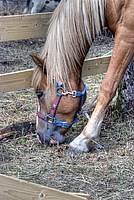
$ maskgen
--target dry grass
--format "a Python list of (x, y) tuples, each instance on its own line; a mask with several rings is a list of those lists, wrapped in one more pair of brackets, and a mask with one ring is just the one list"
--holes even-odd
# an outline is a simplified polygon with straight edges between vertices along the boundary
[[(133, 139), (134, 121), (132, 116), (128, 116), (123, 119), (119, 113), (114, 111), (109, 111), (106, 116), (103, 124), (99, 143), (105, 148), (102, 152), (96, 152), (93, 150), (87, 154), (79, 155), (70, 155), (67, 150), (69, 142), (81, 131), (86, 123), (85, 119), (81, 119), (77, 124), (72, 127), (67, 136), (65, 144), (62, 145), (60, 149), (56, 146), (51, 148), (49, 147), (46, 149), (38, 143), (37, 139), (33, 135), (32, 131), (29, 136), (25, 136), (7, 143), (2, 143), (0, 146), (1, 151), (0, 158), (0, 173), (6, 174), (26, 180), (41, 184), (60, 189), (65, 191), (89, 193), (93, 199), (134, 199), (133, 182)], [(33, 89), (29, 90), (3, 94), (1, 103), (3, 104), (2, 111), (2, 115), (0, 116), (1, 126), (7, 125), (13, 122), (24, 121), (35, 117), (36, 104), (36, 100)], [(90, 95), (97, 91), (99, 87), (98, 81), (99, 81), (101, 77), (96, 78), (96, 82), (91, 76)], [(92, 83), (94, 87), (93, 89)]]
[(83, 192), (88, 193), (95, 199), (133, 199), (133, 164), (133, 138), (132, 132), (133, 128), (133, 121), (127, 119), (124, 121), (120, 119), (116, 119), (116, 122), (114, 122), (114, 118), (110, 120), (105, 120), (102, 129), (100, 141), (100, 144), (104, 146), (104, 151), (98, 153), (96, 152), (91, 152), (87, 154), (79, 155), (70, 155), (67, 150), (68, 142), (80, 131), (82, 121), (81, 121), (70, 131), (71, 135), (69, 135), (66, 141), (66, 144), (62, 145), (60, 149), (54, 147), (46, 149), (39, 144), (36, 139), (32, 137), (19, 139), (19, 140), (8, 143), (1, 144), (1, 154), (0, 159), (1, 163), (0, 167), (1, 173), (7, 174), (16, 177), (26, 180), (56, 188), (66, 191), (79, 192)]

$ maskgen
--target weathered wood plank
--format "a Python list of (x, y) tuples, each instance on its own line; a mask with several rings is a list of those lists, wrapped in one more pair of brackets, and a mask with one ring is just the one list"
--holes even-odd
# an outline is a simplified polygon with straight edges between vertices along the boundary
[[(0, 77), (0, 92), (8, 92), (13, 91), (30, 88), (31, 87), (31, 83), (33, 71), (33, 69), (28, 69), (30, 70), (26, 70), (18, 72), (14, 72), (5, 74), (1, 74)], [(110, 56), (106, 56), (108, 57), (101, 57), (89, 59), (85, 60), (83, 68), (83, 72), (82, 76), (85, 77), (92, 75), (99, 74), (106, 72), (106, 70), (108, 66), (110, 60)]]
[(33, 71), (33, 69), (29, 69), (27, 70), (21, 71), (8, 73), (4, 74), (0, 74), (0, 92), (7, 92), (14, 91), (18, 90), (31, 88), (31, 83)]
[(89, 197), (89, 194), (79, 193), (75, 193), (69, 192), (69, 194), (77, 195), (78, 196), (86, 198), (86, 200), (90, 200), (93, 199)]
[(0, 199), (5, 200), (19, 200), (33, 200), (31, 199), (38, 200), (88, 200), (89, 198), (88, 194), (84, 197), (69, 193), (60, 191), (61, 190), (54, 189), (44, 186), (28, 182), (18, 179), (4, 175), (1, 174), (0, 177)]
[(83, 67), (82, 76), (84, 77), (92, 75), (101, 74), (105, 72), (106, 72), (111, 56), (107, 56), (105, 57), (98, 57), (85, 60)]
[(39, 13), (37, 14), (32, 14), (18, 15), (4, 16), (0, 16), (0, 42), (7, 41), (18, 40), (23, 39), (36, 38), (41, 37), (45, 37), (46, 33), (48, 29), (49, 21), (52, 15), (52, 13)]

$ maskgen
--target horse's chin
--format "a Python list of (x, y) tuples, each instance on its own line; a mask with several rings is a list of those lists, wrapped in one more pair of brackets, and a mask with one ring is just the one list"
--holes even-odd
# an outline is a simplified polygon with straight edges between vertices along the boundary
[(61, 144), (63, 143), (65, 139), (64, 135), (60, 134), (58, 131), (54, 131), (52, 132), (48, 130), (44, 133), (38, 132), (37, 135), (37, 139), (38, 139), (40, 143), (44, 145), (45, 144), (48, 146), (56, 145), (57, 144)]
[(65, 138), (63, 135), (58, 132), (54, 132), (50, 139), (50, 144), (53, 145), (58, 144), (62, 144), (64, 142)]

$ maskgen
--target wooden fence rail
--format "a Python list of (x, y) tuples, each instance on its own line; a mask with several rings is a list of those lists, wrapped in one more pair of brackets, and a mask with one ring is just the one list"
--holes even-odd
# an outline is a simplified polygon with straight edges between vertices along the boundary
[(52, 13), (38, 13), (40, 14), (36, 14), (16, 15), (4, 16), (0, 16), (0, 42), (8, 41), (25, 39), (34, 38), (45, 37), (48, 28), (50, 17), (51, 19)]
[[(33, 69), (27, 69), (29, 70), (25, 70), (17, 72), (8, 73), (4, 74), (0, 74), (0, 92), (8, 92), (18, 90), (31, 88), (31, 83), (33, 71)], [(83, 74), (82, 72), (83, 77), (86, 77), (90, 75), (101, 74), (105, 72), (108, 66), (110, 60), (110, 56), (106, 56), (108, 57), (101, 57), (89, 59), (85, 60), (83, 68)]]
[(4, 175), (0, 174), (0, 199), (3, 200), (33, 200), (31, 199), (38, 200), (91, 200), (91, 199), (88, 194), (70, 193), (65, 192), (55, 189), (41, 185), (32, 183), (18, 179)]

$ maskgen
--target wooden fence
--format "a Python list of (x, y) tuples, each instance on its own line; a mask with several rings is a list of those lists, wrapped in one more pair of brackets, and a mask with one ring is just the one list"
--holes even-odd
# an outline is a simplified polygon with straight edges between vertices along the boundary
[(16, 40), (33, 38), (44, 37), (45, 37), (48, 28), (50, 17), (51, 19), (52, 13), (42, 13), (44, 14), (38, 13), (40, 14), (36, 14), (32, 15), (31, 14), (23, 15), (16, 15), (4, 16), (0, 16), (0, 42), (8, 41), (12, 41)]
[(70, 193), (48, 187), (41, 185), (32, 183), (11, 177), (4, 175), (0, 174), (0, 199), (3, 200), (33, 200), (31, 199), (38, 200), (91, 200), (91, 199), (88, 194)]
[[(49, 21), (52, 15), (52, 13), (42, 13), (40, 14), (36, 14), (32, 15), (30, 14), (25, 15), (5, 16), (1, 16), (0, 19), (0, 42), (9, 41), (13, 41), (23, 39), (36, 38), (41, 37), (45, 37), (48, 29)], [(29, 70), (25, 70), (17, 72), (2, 74), (0, 76), (0, 92), (8, 92), (17, 90), (26, 89), (31, 87), (31, 81), (32, 77), (33, 69), (27, 69)], [(85, 60), (83, 68), (83, 77), (90, 75), (100, 74), (105, 72), (109, 63), (110, 57), (111, 56), (106, 56), (108, 57), (101, 57), (89, 59)]]

